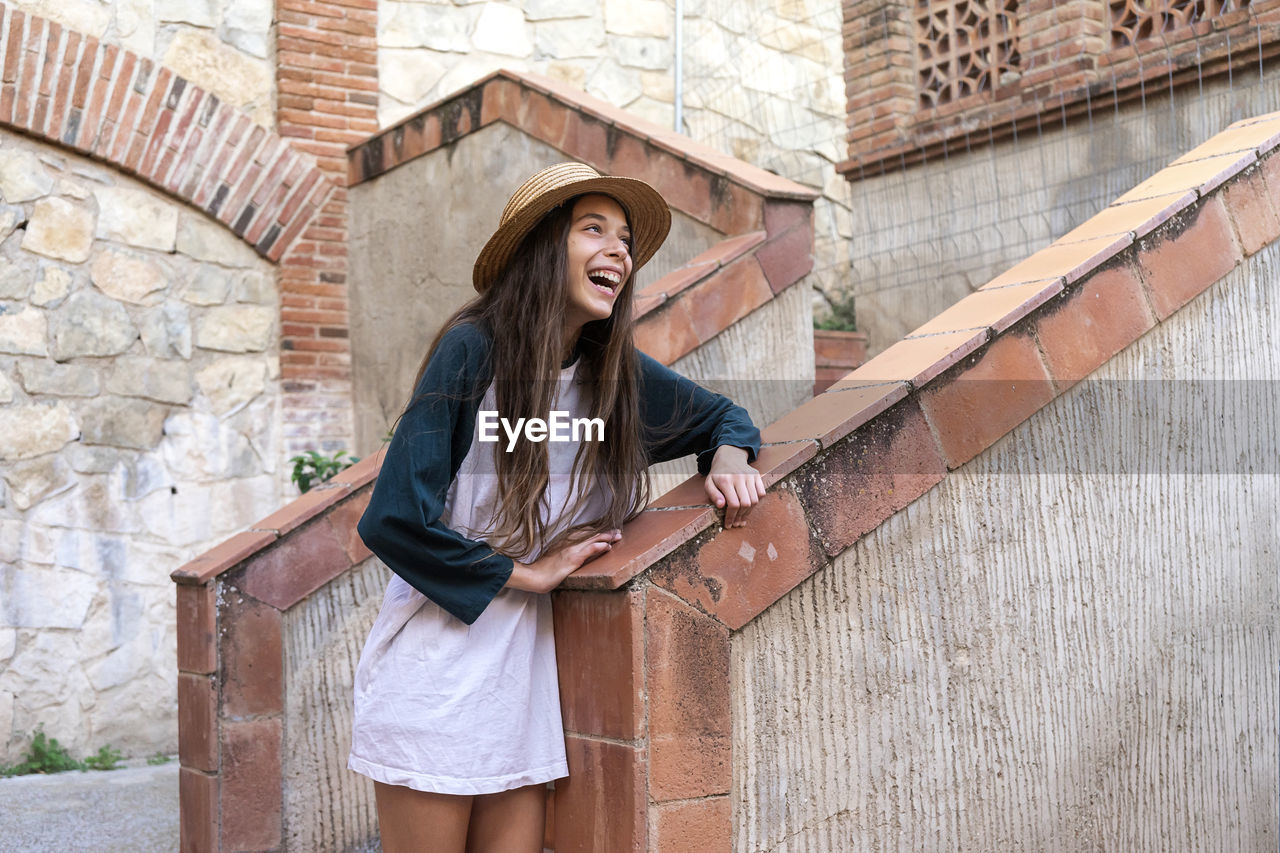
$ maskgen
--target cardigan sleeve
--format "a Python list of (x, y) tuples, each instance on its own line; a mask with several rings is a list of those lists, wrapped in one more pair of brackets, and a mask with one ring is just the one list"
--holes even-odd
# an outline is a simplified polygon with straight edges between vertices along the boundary
[(750, 461), (754, 461), (760, 449), (760, 435), (747, 412), (724, 396), (710, 392), (637, 349), (640, 377), (639, 389), (640, 411), (644, 442), (652, 463), (661, 462), (696, 453), (698, 470), (703, 476), (708, 473), (716, 449), (723, 444), (746, 449)]
[(369, 504), (358, 524), (358, 532), (368, 548), (392, 570), (429, 599), (467, 624), (471, 624), (508, 581), (514, 562), (482, 542), (466, 538), (441, 522), (447, 492), (472, 442), (477, 411), (491, 375), (488, 338), (473, 326), (465, 325), (449, 330), (440, 342), (389, 445)]

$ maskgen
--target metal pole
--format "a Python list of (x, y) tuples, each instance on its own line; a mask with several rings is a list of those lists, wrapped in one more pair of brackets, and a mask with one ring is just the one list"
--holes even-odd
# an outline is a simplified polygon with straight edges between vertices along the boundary
[(674, 69), (674, 130), (678, 133), (682, 132), (683, 116), (683, 99), (682, 95), (683, 71), (683, 0), (675, 0)]

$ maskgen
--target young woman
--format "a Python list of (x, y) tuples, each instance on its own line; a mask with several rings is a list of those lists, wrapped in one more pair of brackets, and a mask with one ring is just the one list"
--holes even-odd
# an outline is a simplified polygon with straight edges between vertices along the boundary
[[(633, 348), (633, 272), (654, 255), (669, 230), (670, 212), (658, 193), (640, 180), (602, 176), (583, 164), (565, 163), (540, 171), (517, 189), (474, 267), (473, 284), (480, 295), (446, 322), (419, 371), (411, 401), (397, 427), (359, 531), (367, 546), (395, 572), (355, 674), (355, 711), (350, 768), (373, 778), (384, 851), (541, 851), (547, 782), (567, 775), (548, 593), (584, 562), (612, 550), (624, 522), (645, 507), (648, 464), (696, 452), (709, 498), (725, 510), (725, 526), (741, 526), (765, 490), (751, 466), (760, 437), (742, 408), (689, 382)], [(549, 440), (546, 431), (512, 429), (522, 419), (551, 420), (551, 412), (603, 422), (603, 434), (581, 429), (577, 442)]]

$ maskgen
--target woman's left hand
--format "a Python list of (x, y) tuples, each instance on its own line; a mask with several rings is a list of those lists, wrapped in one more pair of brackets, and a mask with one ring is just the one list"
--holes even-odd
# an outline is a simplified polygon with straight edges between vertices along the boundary
[(767, 492), (760, 474), (748, 464), (747, 450), (729, 445), (721, 445), (715, 452), (709, 473), (705, 480), (706, 493), (718, 508), (725, 508), (724, 528), (745, 526), (746, 520), (752, 509)]

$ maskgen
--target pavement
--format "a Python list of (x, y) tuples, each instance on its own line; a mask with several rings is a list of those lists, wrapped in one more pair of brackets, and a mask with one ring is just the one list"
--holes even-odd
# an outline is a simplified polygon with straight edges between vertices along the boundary
[(175, 759), (163, 765), (149, 766), (142, 760), (127, 762), (123, 769), (0, 778), (0, 853), (147, 853), (179, 850), (179, 762)]

